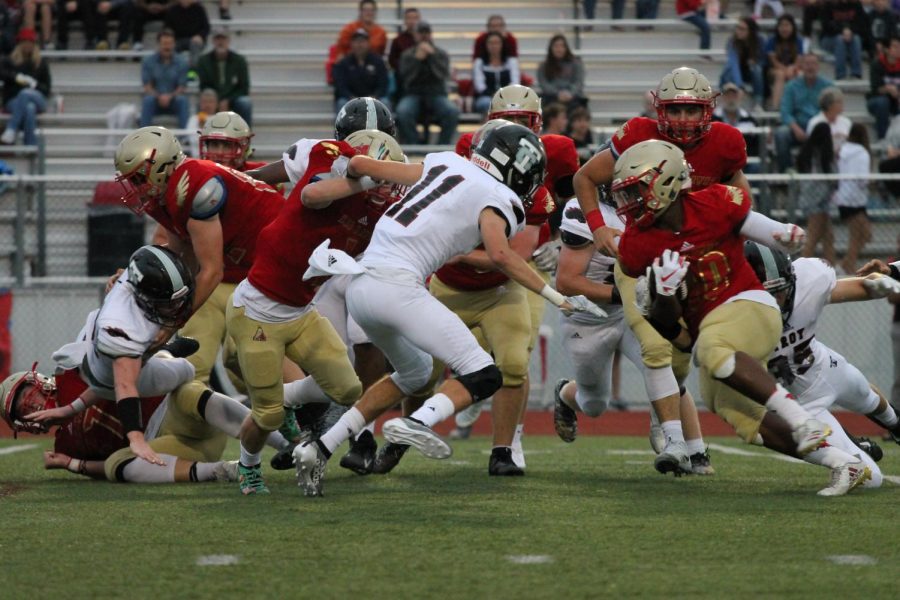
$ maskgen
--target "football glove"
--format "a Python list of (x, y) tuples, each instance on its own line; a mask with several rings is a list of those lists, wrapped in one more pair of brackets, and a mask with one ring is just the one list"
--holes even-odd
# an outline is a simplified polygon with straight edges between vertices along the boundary
[(532, 260), (539, 269), (548, 273), (552, 273), (556, 271), (559, 259), (561, 244), (561, 240), (557, 239), (548, 241), (540, 246), (532, 253)]
[(342, 155), (336, 158), (332, 163), (330, 171), (331, 175), (336, 178), (341, 178), (346, 177), (350, 158)]
[(872, 273), (865, 278), (862, 282), (870, 297), (874, 299), (883, 298), (889, 295), (900, 293), (900, 283), (894, 279), (883, 275), (879, 273)]
[(678, 252), (666, 249), (661, 256), (655, 259), (653, 263), (652, 268), (655, 280), (655, 289), (658, 294), (666, 296), (673, 296), (677, 292), (679, 287), (684, 280), (690, 263), (682, 258)]
[(608, 314), (596, 304), (583, 295), (565, 297), (565, 301), (572, 306), (572, 311), (562, 311), (568, 316), (576, 312), (585, 312), (602, 319), (608, 317)]
[(783, 229), (772, 234), (773, 239), (781, 244), (784, 250), (790, 254), (794, 253), (802, 249), (804, 245), (806, 237), (805, 231), (800, 227), (796, 225), (788, 223), (783, 225)]

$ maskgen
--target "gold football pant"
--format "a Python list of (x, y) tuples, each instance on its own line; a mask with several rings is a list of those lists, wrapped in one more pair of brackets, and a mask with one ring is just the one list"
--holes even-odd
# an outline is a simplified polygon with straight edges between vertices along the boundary
[(191, 317), (180, 331), (180, 335), (196, 339), (199, 343), (199, 350), (186, 359), (195, 367), (195, 378), (205, 384), (209, 383), (210, 374), (214, 366), (220, 346), (224, 343), (226, 332), (226, 308), (236, 285), (232, 283), (220, 283), (207, 300)]

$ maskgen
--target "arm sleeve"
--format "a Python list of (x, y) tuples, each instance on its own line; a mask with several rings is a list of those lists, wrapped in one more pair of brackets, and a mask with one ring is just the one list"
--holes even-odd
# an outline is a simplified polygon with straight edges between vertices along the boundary
[(749, 240), (756, 242), (771, 248), (782, 249), (780, 244), (774, 240), (773, 234), (784, 230), (784, 224), (773, 220), (768, 217), (751, 210), (741, 224), (739, 232)]

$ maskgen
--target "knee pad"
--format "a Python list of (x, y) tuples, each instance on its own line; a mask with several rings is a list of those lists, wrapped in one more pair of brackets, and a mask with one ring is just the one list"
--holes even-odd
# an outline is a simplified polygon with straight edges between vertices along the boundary
[(354, 377), (352, 381), (348, 381), (337, 394), (335, 394), (332, 398), (337, 404), (348, 407), (353, 405), (359, 399), (362, 394), (362, 384), (358, 377)]
[(278, 353), (269, 347), (254, 348), (250, 345), (238, 349), (239, 362), (244, 380), (251, 388), (267, 388), (278, 384), (282, 374), (282, 360)]
[(503, 385), (503, 377), (501, 371), (494, 363), (478, 371), (464, 375), (459, 376), (457, 379), (473, 397), (473, 402), (478, 402), (491, 396)]
[(522, 352), (522, 356), (506, 357), (507, 358), (502, 365), (498, 365), (502, 375), (502, 385), (510, 387), (517, 387), (523, 385), (528, 374), (528, 360), (529, 356), (527, 352)]
[(284, 408), (280, 405), (275, 405), (271, 406), (253, 406), (251, 412), (252, 419), (261, 430), (269, 432), (277, 430), (284, 423)]

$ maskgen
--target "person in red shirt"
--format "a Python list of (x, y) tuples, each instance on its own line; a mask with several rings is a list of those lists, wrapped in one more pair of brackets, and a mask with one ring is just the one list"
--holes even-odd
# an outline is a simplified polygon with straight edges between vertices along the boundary
[(368, 32), (371, 52), (383, 57), (387, 47), (387, 35), (384, 29), (376, 23), (377, 13), (377, 4), (375, 0), (360, 0), (358, 19), (346, 25), (341, 29), (336, 43), (338, 50), (337, 60), (350, 52), (350, 44), (354, 33), (361, 28)]
[(485, 53), (485, 45), (486, 39), (489, 33), (497, 32), (503, 36), (503, 40), (505, 55), (511, 57), (518, 57), (518, 46), (516, 37), (506, 29), (506, 23), (504, 17), (498, 14), (489, 15), (486, 26), (486, 30), (478, 35), (473, 45), (472, 59), (473, 61)]
[[(744, 254), (744, 238), (787, 251), (798, 250), (805, 235), (797, 225), (779, 223), (751, 210), (750, 195), (736, 187), (714, 184), (696, 192), (691, 190), (690, 168), (681, 149), (670, 143), (653, 140), (635, 145), (623, 153), (616, 162), (612, 193), (620, 214), (628, 223), (619, 243), (619, 270), (616, 274), (617, 284), (621, 275), (636, 277), (647, 270), (649, 304), (645, 318), (663, 337), (685, 351), (692, 348), (700, 370), (700, 390), (708, 406), (731, 425), (747, 443), (759, 442), (786, 455), (801, 456), (817, 453), (811, 460), (842, 472), (822, 495), (845, 494), (866, 479), (866, 467), (860, 460), (835, 447), (819, 448), (831, 432), (828, 426), (816, 420), (768, 373), (766, 366), (770, 352), (778, 345), (783, 327), (779, 304), (764, 289)], [(686, 329), (678, 321), (683, 318)]]
[(396, 72), (399, 66), (400, 57), (403, 52), (409, 48), (415, 45), (414, 31), (421, 18), (420, 11), (416, 8), (411, 7), (404, 10), (403, 25), (403, 30), (392, 40), (388, 56), (388, 64), (391, 70)]

